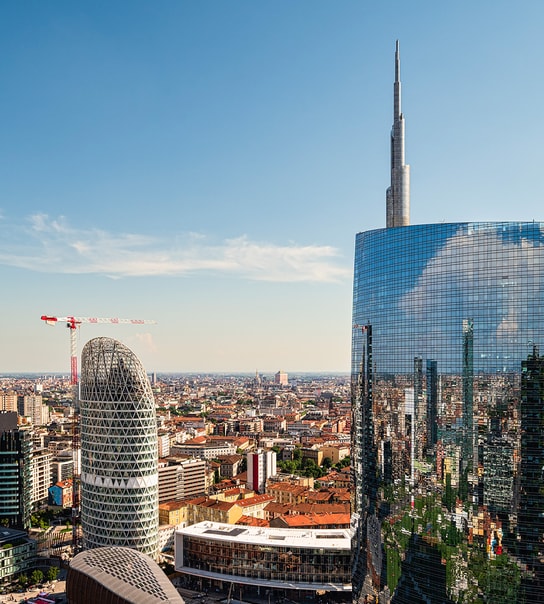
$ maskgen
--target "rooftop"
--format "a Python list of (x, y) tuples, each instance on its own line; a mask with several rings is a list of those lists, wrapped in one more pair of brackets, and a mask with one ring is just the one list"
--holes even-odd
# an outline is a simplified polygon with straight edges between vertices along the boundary
[(235, 540), (239, 543), (266, 545), (276, 547), (321, 548), (343, 550), (350, 550), (351, 544), (351, 533), (349, 529), (306, 529), (302, 530), (277, 528), (269, 528), (250, 526), (238, 526), (222, 523), (210, 522), (206, 521), (177, 530), (177, 534), (204, 538), (217, 541), (230, 541)]

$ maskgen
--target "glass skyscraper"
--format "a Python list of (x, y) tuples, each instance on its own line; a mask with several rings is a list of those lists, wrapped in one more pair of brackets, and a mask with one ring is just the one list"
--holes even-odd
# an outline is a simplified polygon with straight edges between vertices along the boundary
[(31, 462), (32, 448), (31, 432), (26, 428), (18, 426), (18, 417), (15, 411), (0, 412), (0, 525), (6, 527), (27, 530), (30, 526), (32, 482)]
[(404, 117), (400, 108), (400, 59), (398, 41), (395, 56), (394, 109), (391, 154), (391, 185), (387, 192), (387, 228), (359, 233), (356, 237), (353, 300), (352, 374), (352, 448), (353, 506), (352, 581), (354, 602), (391, 603), (544, 603), (544, 359), (538, 351), (544, 347), (544, 223), (496, 222), (410, 225), (408, 179), (397, 185), (404, 166)]
[(354, 538), (354, 586), (356, 597), (380, 596), (387, 602), (475, 602), (480, 601), (539, 602), (544, 599), (542, 579), (544, 496), (544, 361), (537, 350), (544, 345), (544, 223), (505, 222), (416, 225), (363, 232), (356, 236), (354, 284), (353, 386), (354, 504), (358, 529)]
[(81, 427), (81, 517), (85, 549), (104, 546), (125, 546), (156, 558), (158, 551), (158, 451), (157, 425), (154, 399), (144, 368), (132, 351), (118, 341), (108, 338), (97, 338), (88, 342), (83, 348), (80, 403)]

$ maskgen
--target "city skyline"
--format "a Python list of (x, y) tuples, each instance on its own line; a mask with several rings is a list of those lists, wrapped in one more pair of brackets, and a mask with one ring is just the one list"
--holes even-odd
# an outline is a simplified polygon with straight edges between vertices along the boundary
[(43, 327), (41, 314), (155, 319), (159, 324), (149, 328), (83, 326), (78, 347), (97, 335), (116, 337), (133, 349), (149, 372), (349, 371), (353, 253), (353, 232), (385, 225), (383, 191), (389, 185), (387, 125), (391, 123), (392, 51), (399, 38), (403, 60), (403, 107), (407, 120), (407, 157), (411, 166), (412, 224), (488, 220), (539, 220), (538, 179), (541, 124), (539, 112), (541, 58), (538, 28), (544, 9), (538, 2), (525, 2), (522, 9), (500, 1), (491, 12), (463, 1), (455, 6), (408, 7), (400, 3), (369, 9), (363, 3), (283, 2), (254, 6), (245, 2), (206, 5), (133, 3), (74, 5), (62, 2), (48, 7), (35, 3), (0, 7), (3, 134), (0, 144), (0, 271), (5, 287), (0, 372), (69, 372), (69, 339), (65, 329)]

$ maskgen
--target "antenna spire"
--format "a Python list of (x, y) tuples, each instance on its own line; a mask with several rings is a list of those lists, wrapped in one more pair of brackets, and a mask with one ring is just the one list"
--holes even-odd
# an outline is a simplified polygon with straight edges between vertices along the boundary
[(395, 49), (394, 107), (393, 126), (391, 132), (391, 184), (386, 193), (386, 227), (408, 226), (410, 222), (409, 216), (410, 198), (410, 166), (405, 164), (404, 139), (405, 126), (404, 117), (401, 111), (400, 53), (399, 41), (397, 39)]

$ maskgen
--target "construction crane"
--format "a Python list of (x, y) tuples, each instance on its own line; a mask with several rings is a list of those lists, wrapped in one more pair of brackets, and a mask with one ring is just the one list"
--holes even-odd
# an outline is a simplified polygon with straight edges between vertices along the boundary
[(152, 320), (131, 319), (109, 318), (85, 317), (75, 317), (71, 316), (63, 317), (58, 317), (42, 315), (40, 319), (44, 321), (49, 325), (55, 325), (59, 322), (64, 322), (70, 331), (70, 355), (71, 377), (71, 384), (76, 385), (78, 382), (77, 343), (77, 329), (82, 323), (99, 324), (133, 324), (137, 325), (148, 324), (156, 324), (156, 321)]
[(58, 317), (46, 315), (42, 315), (41, 318), (47, 325), (55, 325), (58, 323), (65, 323), (70, 332), (70, 355), (71, 383), (74, 387), (73, 400), (72, 445), (73, 460), (72, 485), (72, 543), (75, 556), (77, 552), (77, 544), (78, 539), (77, 530), (77, 520), (79, 513), (79, 466), (77, 457), (79, 446), (79, 436), (76, 399), (77, 399), (78, 370), (77, 355), (77, 328), (82, 324), (108, 324), (112, 325), (121, 324), (131, 324), (135, 325), (156, 324), (157, 322), (153, 320), (109, 318), (87, 317), (76, 317), (72, 316), (62, 317)]

